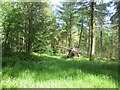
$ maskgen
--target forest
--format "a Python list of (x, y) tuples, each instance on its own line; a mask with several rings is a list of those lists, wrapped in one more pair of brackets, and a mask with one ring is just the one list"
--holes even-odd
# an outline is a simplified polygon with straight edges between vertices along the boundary
[(81, 1), (79, 0), (75, 2), (71, 1), (65, 1), (57, 3), (51, 2), (54, 0), (49, 1), (33, 2), (0, 2), (0, 42), (1, 66), (0, 70), (1, 80), (0, 82), (1, 88), (115, 88), (113, 89), (119, 88), (119, 83), (120, 79), (118, 73), (119, 68), (118, 68), (120, 60), (120, 1), (116, 2), (115, 1), (109, 2), (105, 2), (102, 0), (95, 1), (95, 0), (88, 1), (86, 0)]

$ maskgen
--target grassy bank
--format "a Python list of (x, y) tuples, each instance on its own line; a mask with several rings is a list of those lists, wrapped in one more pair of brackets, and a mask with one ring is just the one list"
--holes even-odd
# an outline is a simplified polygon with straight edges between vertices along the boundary
[(92, 62), (88, 61), (84, 58), (74, 59), (61, 59), (61, 58), (57, 56), (40, 55), (32, 55), (27, 57), (21, 56), (19, 56), (15, 55), (17, 56), (5, 57), (3, 59), (2, 80), (2, 87), (5, 88), (117, 88), (118, 86), (118, 64), (114, 61), (96, 61)]

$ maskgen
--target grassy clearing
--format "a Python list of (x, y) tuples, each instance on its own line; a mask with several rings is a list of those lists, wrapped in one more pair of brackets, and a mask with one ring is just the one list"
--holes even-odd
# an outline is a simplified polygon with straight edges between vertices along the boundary
[(27, 57), (22, 56), (18, 57), (19, 56), (4, 57), (3, 60), (2, 79), (2, 87), (5, 88), (118, 88), (118, 64), (114, 61), (99, 61), (91, 62), (86, 59), (87, 58), (71, 59), (61, 59), (60, 57), (56, 56), (40, 55), (42, 56), (36, 55), (32, 55)]

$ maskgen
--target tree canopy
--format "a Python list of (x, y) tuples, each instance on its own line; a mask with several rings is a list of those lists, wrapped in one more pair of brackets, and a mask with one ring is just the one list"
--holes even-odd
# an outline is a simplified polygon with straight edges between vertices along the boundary
[[(2, 41), (3, 50), (3, 55), (8, 55), (14, 52), (25, 52), (29, 54), (33, 52), (43, 53), (54, 54), (60, 54), (60, 53), (64, 54), (68, 52), (67, 50), (72, 47), (77, 48), (78, 51), (81, 56), (89, 57), (91, 61), (98, 57), (101, 58), (116, 58), (119, 54), (116, 52), (119, 46), (116, 43), (119, 41), (117, 37), (119, 37), (119, 30), (117, 30), (119, 25), (119, 24), (115, 22), (118, 21), (117, 15), (119, 15), (119, 3), (105, 3), (101, 1), (102, 2), (62, 2), (58, 5), (55, 7), (48, 2), (2, 2), (0, 5), (1, 14), (0, 12), (1, 21)], [(108, 9), (112, 7), (110, 6), (116, 6), (117, 10), (116, 13), (110, 14), (113, 12)]]

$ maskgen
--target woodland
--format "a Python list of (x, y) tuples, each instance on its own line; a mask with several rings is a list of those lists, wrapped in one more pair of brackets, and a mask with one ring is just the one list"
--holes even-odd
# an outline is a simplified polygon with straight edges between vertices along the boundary
[(2, 58), (1, 62), (2, 66), (0, 70), (1, 80), (0, 84), (2, 85), (1, 88), (115, 88), (119, 88), (119, 83), (120, 79), (118, 75), (119, 66), (120, 58), (120, 1), (116, 2), (108, 2), (106, 3), (102, 1), (95, 1), (67, 2), (65, 1), (55, 5), (49, 0), (45, 2), (0, 2), (0, 38), (1, 36), (0, 46)]

